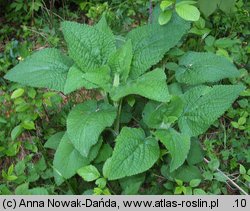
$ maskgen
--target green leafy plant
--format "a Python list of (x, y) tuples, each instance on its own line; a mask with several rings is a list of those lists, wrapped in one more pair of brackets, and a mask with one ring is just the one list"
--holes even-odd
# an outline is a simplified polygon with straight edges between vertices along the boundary
[[(135, 28), (124, 37), (114, 35), (108, 26), (104, 17), (94, 26), (89, 26), (67, 21), (62, 23), (62, 30), (68, 46), (68, 55), (63, 54), (60, 50), (49, 48), (36, 52), (13, 68), (5, 75), (6, 79), (30, 86), (48, 88), (68, 94), (80, 88), (99, 90), (102, 97), (98, 100), (90, 100), (73, 107), (67, 118), (67, 129), (51, 137), (45, 145), (49, 148), (56, 150), (53, 163), (55, 183), (60, 185), (78, 173), (87, 182), (93, 182), (97, 185), (96, 194), (109, 194), (106, 183), (118, 180), (123, 188), (124, 192), (136, 192), (146, 177), (142, 174), (150, 169), (153, 165), (160, 167), (164, 175), (174, 181), (184, 190), (183, 182), (190, 183), (189, 194), (197, 186), (201, 179), (201, 173), (195, 165), (203, 160), (202, 152), (198, 142), (192, 139), (206, 132), (209, 128), (231, 105), (244, 89), (243, 85), (228, 85), (228, 78), (236, 78), (241, 74), (230, 61), (213, 53), (197, 52), (186, 52), (180, 59), (172, 79), (166, 82), (167, 77), (164, 70), (159, 63), (170, 49), (177, 45), (190, 28), (190, 24), (173, 12), (171, 20), (166, 24), (162, 26), (156, 20), (151, 24)], [(167, 165), (162, 165), (161, 161), (165, 155), (168, 159)], [(128, 185), (133, 183), (137, 184), (133, 191)], [(20, 95), (23, 90), (14, 92), (14, 97)], [(176, 193), (180, 193), (180, 188), (176, 188)]]
[(185, 20), (192, 21), (198, 21), (200, 17), (200, 13), (196, 6), (192, 6), (198, 2), (194, 1), (185, 1), (167, 0), (163, 0), (160, 5), (161, 11), (161, 12), (158, 19), (160, 25), (163, 25), (169, 22), (171, 19), (174, 11), (182, 18)]
[[(24, 21), (31, 19), (32, 22), (34, 22), (34, 13), (38, 11), (43, 5), (43, 1), (39, 0), (28, 1), (20, 0), (15, 0), (10, 4), (8, 9), (9, 11), (13, 11), (16, 13), (9, 13), (8, 18), (17, 20), (18, 22), (18, 17), (20, 20), (20, 18)], [(13, 14), (18, 14), (18, 16), (13, 16)]]

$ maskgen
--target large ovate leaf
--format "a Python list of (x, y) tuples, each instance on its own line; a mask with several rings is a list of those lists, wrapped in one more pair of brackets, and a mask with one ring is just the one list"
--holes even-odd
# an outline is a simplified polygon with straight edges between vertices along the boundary
[(110, 180), (114, 180), (141, 173), (151, 168), (156, 161), (158, 160), (160, 152), (159, 146), (157, 141), (152, 137), (145, 137), (143, 130), (134, 128), (130, 128), (124, 127), (121, 131), (116, 140), (116, 143), (112, 157), (107, 160), (104, 166), (103, 172), (104, 176)]
[(199, 84), (207, 82), (215, 82), (225, 78), (229, 78), (236, 77), (240, 75), (239, 71), (236, 68), (230, 61), (223, 57), (214, 54), (209, 52), (204, 53), (202, 52), (189, 52), (182, 56), (179, 62), (179, 67), (176, 72), (176, 77), (179, 82), (188, 84), (193, 85)]
[(109, 57), (116, 49), (115, 44), (115, 40), (110, 36), (106, 33), (94, 27), (73, 22), (66, 21), (62, 23), (62, 28), (65, 39), (68, 45), (68, 50), (70, 56), (81, 69), (86, 72), (94, 68), (97, 68), (101, 66), (106, 63)]
[(196, 136), (201, 134), (207, 130), (214, 121), (220, 117), (231, 105), (236, 99), (239, 95), (244, 89), (244, 86), (240, 85), (218, 85), (213, 87), (203, 86), (199, 86), (191, 89), (184, 93), (183, 98), (185, 105), (184, 111), (180, 118), (178, 122), (180, 128), (182, 132), (191, 136)]
[(57, 49), (48, 48), (36, 52), (17, 65), (8, 72), (4, 77), (6, 79), (26, 85), (34, 87), (47, 88), (59, 91), (63, 91), (68, 72), (70, 67), (72, 66), (73, 62), (70, 58), (63, 54)]
[(130, 40), (128, 40), (124, 45), (119, 48), (110, 58), (108, 62), (109, 65), (113, 74), (113, 75), (118, 74), (120, 78), (121, 81), (124, 82), (126, 81), (129, 75), (130, 68), (132, 59), (132, 44)]
[(75, 147), (82, 155), (87, 157), (92, 146), (96, 144), (102, 131), (107, 127), (111, 126), (116, 116), (116, 110), (113, 106), (104, 103), (100, 104), (93, 100), (78, 105), (72, 109), (68, 116), (67, 121), (67, 132), (70, 139)]
[(168, 50), (176, 45), (189, 28), (189, 23), (185, 21), (176, 15), (173, 16), (168, 24), (161, 26), (157, 23), (148, 24), (148, 25), (136, 28), (127, 34), (127, 39), (131, 39), (133, 47), (133, 57), (131, 66), (130, 77), (133, 79), (138, 77), (146, 71), (153, 65), (159, 62), (163, 57)]
[(186, 159), (190, 149), (190, 137), (184, 134), (178, 132), (173, 129), (168, 129), (170, 130), (157, 130), (155, 133), (156, 137), (159, 138), (159, 139), (169, 151), (171, 155), (170, 172), (174, 171), (182, 165)]
[(65, 180), (70, 178), (75, 175), (78, 169), (82, 167), (86, 166), (96, 157), (101, 146), (102, 142), (101, 140), (94, 146), (92, 148), (89, 157), (83, 157), (75, 148), (71, 142), (71, 141), (66, 133), (63, 137), (57, 149), (55, 154), (53, 163), (54, 169), (54, 176), (56, 184), (58, 185), (62, 184)]
[(166, 82), (166, 76), (163, 70), (161, 69), (156, 69), (150, 72), (149, 72), (134, 80), (129, 80), (125, 83), (121, 84), (117, 87), (114, 87), (110, 94), (112, 100), (117, 101), (121, 98), (132, 94), (140, 95), (149, 99), (161, 102), (166, 102), (170, 100), (170, 96), (168, 90)]

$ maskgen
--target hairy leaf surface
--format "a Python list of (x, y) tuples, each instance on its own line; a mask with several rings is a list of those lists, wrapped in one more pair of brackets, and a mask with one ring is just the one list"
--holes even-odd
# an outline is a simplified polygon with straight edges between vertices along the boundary
[(189, 23), (185, 21), (176, 15), (174, 15), (168, 24), (161, 26), (157, 23), (148, 24), (148, 25), (136, 28), (127, 34), (127, 39), (131, 39), (133, 47), (133, 54), (134, 54), (131, 66), (130, 77), (133, 79), (138, 77), (148, 70), (151, 66), (159, 62), (163, 57), (168, 50), (176, 45), (189, 28)]
[(161, 69), (156, 69), (153, 71), (149, 72), (134, 80), (129, 80), (125, 83), (116, 88), (116, 86), (110, 93), (112, 100), (117, 101), (121, 98), (132, 94), (140, 95), (149, 99), (150, 99), (161, 102), (166, 102), (170, 100), (170, 96), (168, 90), (166, 82), (166, 76), (163, 70)]
[(211, 124), (213, 124), (215, 120), (221, 116), (231, 105), (236, 99), (239, 96), (240, 92), (244, 90), (244, 86), (240, 85), (217, 85), (212, 87), (204, 86), (199, 86), (191, 89), (185, 93), (184, 92), (183, 98), (185, 105), (184, 111), (180, 118), (178, 122), (180, 128), (182, 132), (191, 136), (197, 136), (201, 134), (207, 130)]
[(99, 104), (99, 106), (95, 100), (91, 100), (81, 104), (77, 105), (76, 107), (72, 109), (68, 116), (67, 121), (67, 132), (70, 139), (75, 147), (83, 156), (87, 157), (92, 146), (96, 144), (102, 131), (107, 127), (111, 126), (116, 116), (116, 112), (115, 108), (108, 104)]
[(115, 40), (106, 33), (101, 30), (99, 30), (94, 27), (73, 22), (66, 21), (62, 23), (62, 28), (65, 39), (68, 45), (69, 55), (82, 70), (86, 72), (94, 68), (97, 68), (101, 66), (106, 63), (109, 57), (116, 49), (115, 44)]
[(187, 157), (188, 154), (190, 149), (190, 137), (184, 134), (178, 132), (173, 129), (168, 129), (170, 130), (157, 130), (155, 133), (156, 137), (160, 139), (160, 140), (169, 151), (171, 155), (170, 172), (174, 171), (182, 165)]
[(70, 67), (72, 66), (73, 62), (70, 58), (62, 54), (59, 50), (51, 48), (47, 48), (36, 52), (17, 65), (8, 72), (4, 77), (6, 79), (26, 85), (34, 87), (47, 88), (59, 91), (63, 91), (68, 72)]
[(118, 74), (121, 80), (121, 81), (125, 82), (127, 79), (129, 75), (130, 68), (132, 59), (132, 44), (130, 40), (129, 40), (122, 46), (110, 57), (109, 62), (108, 62), (111, 68), (113, 75)]
[(111, 39), (111, 40), (115, 40), (115, 37), (112, 31), (108, 25), (107, 21), (106, 20), (105, 15), (102, 15), (102, 16), (98, 23), (94, 26), (96, 29), (101, 31), (107, 34)]
[(180, 67), (178, 68), (176, 73), (176, 77), (179, 82), (188, 84), (192, 85), (201, 84), (207, 82), (215, 82), (225, 78), (230, 78), (239, 76), (239, 72), (233, 64), (225, 58), (214, 54), (209, 52), (188, 52), (181, 58), (179, 63)]
[(158, 143), (154, 138), (150, 137), (146, 138), (144, 132), (140, 129), (124, 127), (121, 131), (119, 135), (116, 140), (116, 143), (112, 157), (107, 160), (104, 166), (103, 173), (104, 171), (104, 176), (111, 180), (119, 179), (128, 176), (130, 176), (141, 173), (151, 168), (156, 161), (158, 160), (160, 152), (159, 148)]

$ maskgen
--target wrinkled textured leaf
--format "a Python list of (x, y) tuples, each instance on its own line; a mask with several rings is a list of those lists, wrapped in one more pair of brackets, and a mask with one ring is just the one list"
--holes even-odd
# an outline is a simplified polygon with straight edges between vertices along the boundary
[(72, 109), (68, 116), (67, 121), (67, 132), (70, 139), (75, 147), (82, 155), (87, 157), (92, 146), (96, 144), (102, 131), (107, 127), (111, 126), (116, 116), (116, 112), (115, 108), (108, 104), (100, 104), (98, 105), (96, 101), (92, 100), (78, 105)]
[(236, 77), (240, 75), (239, 71), (236, 68), (229, 60), (221, 56), (219, 56), (209, 52), (208, 53), (194, 52), (188, 52), (180, 59), (179, 63), (179, 67), (176, 72), (176, 77), (179, 82), (188, 84), (193, 85), (199, 84), (207, 82), (215, 82), (225, 78), (229, 78)]
[(101, 66), (106, 63), (109, 57), (116, 49), (115, 45), (115, 41), (107, 34), (102, 31), (90, 26), (77, 23), (73, 22), (66, 21), (62, 23), (62, 28), (65, 39), (68, 45), (68, 50), (70, 56), (81, 69), (86, 72), (94, 68), (97, 68)]
[(57, 49), (48, 48), (36, 52), (17, 65), (8, 72), (4, 77), (6, 79), (26, 85), (34, 87), (39, 87), (53, 89), (59, 91), (63, 91), (68, 72), (73, 63), (71, 59), (63, 54)]
[(106, 20), (105, 15), (102, 15), (102, 16), (98, 23), (94, 26), (96, 29), (101, 31), (107, 34), (111, 39), (112, 40), (116, 39), (115, 38), (114, 35), (112, 31), (108, 25), (108, 24)]
[(169, 151), (171, 155), (170, 172), (172, 172), (178, 168), (183, 164), (187, 157), (188, 153), (190, 149), (190, 137), (184, 134), (179, 133), (176, 131), (172, 129), (168, 130), (157, 130), (155, 133), (156, 137), (160, 139), (160, 140)]
[(112, 157), (107, 160), (104, 166), (103, 172), (104, 176), (110, 180), (114, 180), (122, 178), (128, 176), (130, 176), (141, 173), (151, 168), (156, 161), (158, 160), (160, 152), (159, 147), (157, 142), (154, 138), (150, 137), (145, 137), (143, 130), (134, 128), (130, 128), (124, 127), (121, 131), (119, 135), (116, 140), (116, 143)]
[(129, 80), (124, 84), (122, 84), (118, 87), (113, 89), (110, 94), (112, 99), (112, 100), (117, 101), (121, 98), (132, 94), (140, 95), (149, 99), (161, 102), (166, 102), (170, 100), (170, 95), (169, 95), (167, 86), (166, 81), (166, 76), (163, 70), (161, 69), (156, 69), (153, 71), (149, 72), (134, 80)]
[(184, 93), (183, 98), (185, 105), (184, 111), (178, 122), (180, 128), (182, 132), (191, 136), (197, 136), (201, 134), (207, 130), (211, 124), (223, 114), (231, 105), (236, 99), (239, 95), (244, 89), (244, 86), (240, 85), (218, 85), (213, 87), (203, 86), (195, 87)]
[(127, 79), (129, 75), (130, 68), (132, 59), (132, 44), (130, 40), (128, 40), (124, 45), (119, 48), (110, 58), (108, 62), (108, 63), (110, 66), (113, 74), (117, 73), (118, 74), (119, 74), (121, 81), (125, 82)]
[[(176, 15), (173, 15), (170, 22), (164, 26), (160, 26), (158, 23), (154, 23), (134, 29), (127, 34), (127, 39), (131, 39), (133, 47), (133, 54), (134, 54), (131, 67), (130, 76), (133, 79), (137, 78), (149, 69), (153, 65), (159, 62), (163, 57), (168, 50), (176, 45), (189, 28), (189, 23), (185, 21)], [(154, 10), (158, 10), (158, 6), (157, 8)]]

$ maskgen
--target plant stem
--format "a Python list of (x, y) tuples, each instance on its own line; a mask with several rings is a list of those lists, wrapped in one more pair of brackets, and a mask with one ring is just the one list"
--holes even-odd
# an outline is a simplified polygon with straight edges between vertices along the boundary
[(115, 103), (115, 106), (118, 108), (117, 113), (117, 117), (115, 122), (114, 131), (117, 133), (115, 134), (119, 134), (120, 128), (120, 118), (122, 106), (122, 99), (118, 102), (120, 103)]
[(109, 104), (110, 102), (109, 103), (109, 98), (107, 92), (103, 91), (101, 91), (101, 94), (105, 103)]

